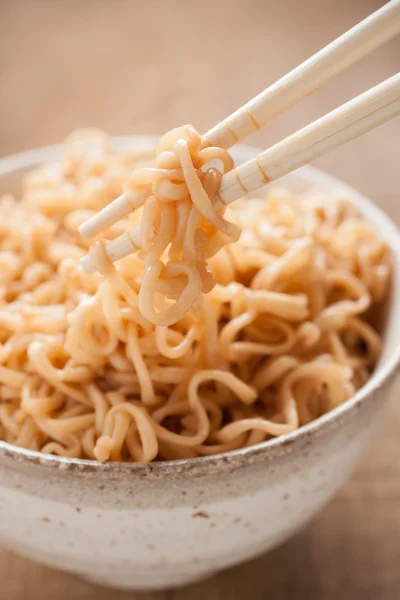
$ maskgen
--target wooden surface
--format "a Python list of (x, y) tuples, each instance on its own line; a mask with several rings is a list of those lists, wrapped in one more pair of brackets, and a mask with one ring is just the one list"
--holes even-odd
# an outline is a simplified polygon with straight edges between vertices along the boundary
[[(157, 133), (187, 121), (204, 130), (385, 2), (365, 0), (161, 0), (0, 0), (0, 155), (59, 141), (73, 128), (98, 125), (112, 133)], [(398, 405), (399, 385), (374, 441), (355, 474), (323, 512), (295, 538), (269, 554), (208, 581), (184, 589), (157, 594), (112, 592), (32, 563), (0, 549), (0, 600), (107, 600), (263, 600), (331, 600), (397, 600), (400, 596), (400, 472), (399, 449), (400, 409)], [(317, 164), (365, 192), (400, 223), (399, 170), (400, 118), (321, 159)], [(264, 147), (399, 70), (400, 43), (397, 39), (364, 60), (249, 141)]]

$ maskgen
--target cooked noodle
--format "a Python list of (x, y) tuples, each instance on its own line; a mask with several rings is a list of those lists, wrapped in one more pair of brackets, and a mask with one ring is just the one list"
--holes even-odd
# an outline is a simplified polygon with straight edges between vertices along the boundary
[[(230, 156), (220, 149), (202, 148), (198, 134), (185, 128), (164, 137), (153, 169), (148, 154), (111, 151), (107, 137), (97, 132), (76, 133), (67, 140), (63, 159), (40, 168), (26, 176), (21, 201), (5, 195), (0, 201), (0, 438), (18, 446), (69, 457), (145, 462), (202, 456), (252, 445), (297, 429), (347, 400), (368, 378), (380, 354), (380, 336), (371, 323), (372, 308), (379, 308), (389, 289), (390, 252), (371, 226), (342, 197), (315, 190), (295, 196), (284, 190), (271, 191), (266, 199), (246, 199), (235, 204), (230, 210), (235, 226), (211, 202), (222, 174), (213, 168), (200, 170), (216, 158), (225, 170), (231, 168)], [(149, 185), (153, 191), (143, 208), (106, 232), (109, 240), (142, 220), (142, 252), (111, 264), (100, 241), (89, 250), (98, 272), (90, 276), (83, 273), (78, 263), (90, 248), (76, 231), (80, 224), (122, 192), (124, 186)]]
[[(227, 151), (217, 147), (206, 147), (200, 135), (189, 125), (169, 131), (159, 142), (154, 168), (138, 168), (126, 180), (124, 189), (131, 190), (146, 189), (149, 197), (144, 201), (141, 222), (141, 257), (144, 263), (144, 274), (137, 302), (142, 315), (154, 325), (169, 326), (179, 322), (192, 307), (197, 307), (203, 293), (207, 293), (215, 286), (215, 280), (205, 261), (218, 251), (228, 241), (238, 241), (241, 228), (223, 217), (226, 208), (216, 210), (213, 205), (222, 174), (233, 168), (233, 162)], [(221, 171), (210, 165), (216, 161), (220, 165)], [(136, 205), (135, 210), (141, 207)]]

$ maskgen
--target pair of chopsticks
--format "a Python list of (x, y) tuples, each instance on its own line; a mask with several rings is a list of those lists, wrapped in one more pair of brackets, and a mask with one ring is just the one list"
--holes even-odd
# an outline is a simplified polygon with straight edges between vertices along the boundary
[[(217, 195), (212, 204), (217, 208), (234, 201), (270, 182), (275, 180), (352, 139), (357, 137), (400, 114), (400, 72), (390, 78), (332, 111), (224, 175)], [(203, 137), (208, 144), (227, 149), (263, 126), (369, 53), (400, 33), (400, 0), (391, 0), (387, 4), (338, 38), (240, 108), (207, 132)], [(123, 194), (79, 227), (80, 233), (85, 237), (95, 236), (140, 206), (148, 195), (148, 190), (138, 189)], [(140, 249), (140, 227), (135, 227), (106, 244), (106, 253), (112, 262)], [(85, 272), (94, 272), (94, 267), (89, 256), (85, 256), (80, 262)]]

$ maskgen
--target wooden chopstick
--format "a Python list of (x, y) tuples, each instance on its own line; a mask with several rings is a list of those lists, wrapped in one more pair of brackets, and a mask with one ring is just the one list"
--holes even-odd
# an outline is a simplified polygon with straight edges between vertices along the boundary
[(275, 180), (307, 163), (325, 154), (331, 150), (353, 139), (395, 117), (400, 113), (400, 72), (308, 125), (261, 153), (257, 157), (246, 162), (226, 174), (222, 179), (218, 194), (225, 204), (236, 200), (247, 193), (258, 189), (267, 183)]
[[(392, 0), (381, 8), (328, 45), (215, 126), (206, 133), (204, 137), (209, 144), (228, 148), (240, 141), (288, 109), (304, 97), (311, 94), (332, 78), (400, 32), (400, 0)], [(79, 231), (83, 237), (91, 237), (105, 230), (118, 220), (126, 216), (146, 200), (150, 193), (146, 188), (123, 194), (80, 226)]]
[[(214, 204), (216, 208), (235, 201), (247, 193), (258, 189), (271, 181), (275, 180), (337, 147), (363, 134), (400, 114), (400, 72), (334, 110), (248, 161), (224, 175)], [(106, 244), (107, 255), (112, 262), (140, 249), (140, 227), (135, 227)], [(88, 254), (81, 261), (82, 268), (87, 272), (94, 272), (94, 267)]]
[(400, 33), (400, 0), (392, 0), (322, 49), (262, 92), (207, 132), (204, 137), (210, 144), (227, 149), (245, 138), (287, 110), (306, 96), (310, 95), (335, 76), (395, 36)]

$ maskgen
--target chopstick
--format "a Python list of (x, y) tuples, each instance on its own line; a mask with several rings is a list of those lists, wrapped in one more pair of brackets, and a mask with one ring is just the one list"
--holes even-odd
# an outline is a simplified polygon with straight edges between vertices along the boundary
[(322, 49), (241, 107), (211, 129), (204, 136), (209, 143), (226, 149), (239, 142), (290, 108), (306, 96), (310, 95), (335, 76), (392, 38), (400, 32), (400, 0), (392, 0)]
[(246, 193), (256, 190), (264, 185), (281, 177), (325, 154), (331, 150), (367, 132), (400, 114), (400, 72), (308, 125), (236, 168), (227, 173), (222, 179), (218, 193), (221, 200), (226, 204), (238, 199)]
[[(219, 190), (214, 202), (215, 209), (236, 200), (248, 193), (256, 190), (268, 183), (275, 180), (337, 147), (365, 133), (400, 114), (400, 72), (291, 135), (223, 176)], [(112, 262), (140, 249), (140, 226), (132, 229), (106, 244), (106, 254)], [(80, 261), (84, 271), (89, 273), (95, 270), (89, 254)]]
[[(274, 118), (284, 112), (304, 97), (311, 94), (332, 78), (400, 32), (400, 0), (392, 0), (381, 8), (338, 38), (269, 87), (207, 132), (204, 136), (206, 142), (226, 149), (242, 140)], [(150, 192), (147, 187), (123, 194), (80, 226), (79, 231), (83, 237), (93, 237), (143, 204)]]

